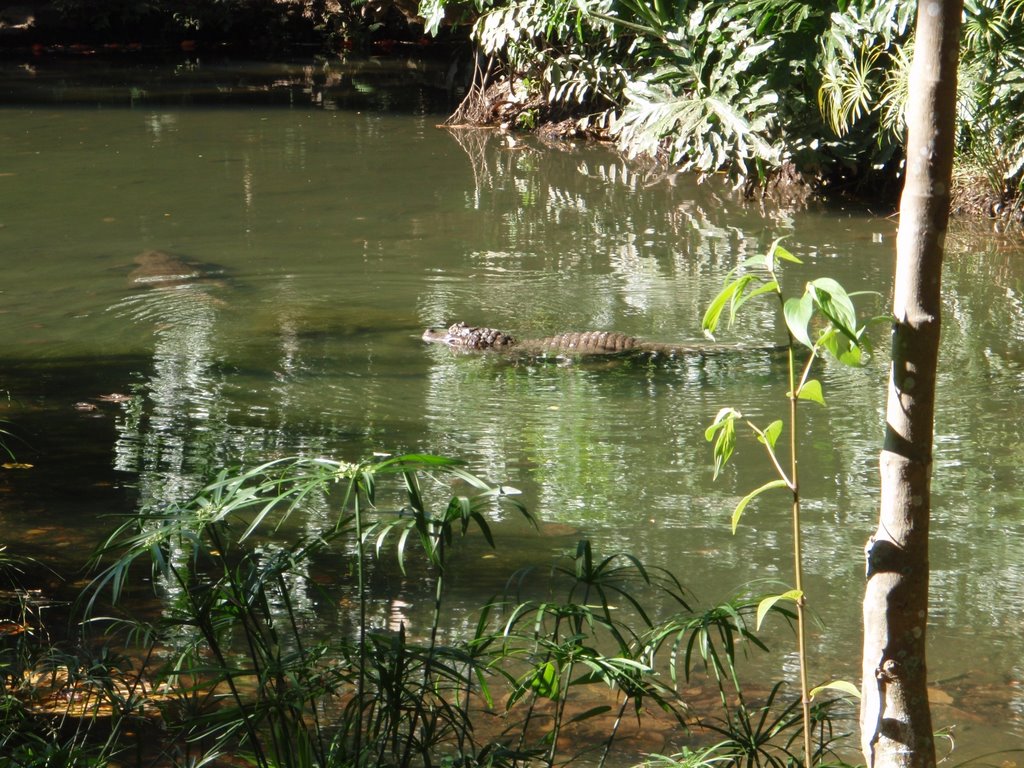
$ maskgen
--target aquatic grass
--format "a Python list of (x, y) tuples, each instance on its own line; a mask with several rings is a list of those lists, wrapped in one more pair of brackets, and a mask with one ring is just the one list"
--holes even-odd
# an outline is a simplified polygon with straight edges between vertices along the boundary
[[(107, 686), (119, 703), (110, 747), (127, 748), (135, 704), (160, 708), (168, 731), (162, 754), (169, 760), (199, 765), (232, 753), (257, 766), (470, 766), (564, 765), (589, 754), (602, 767), (612, 754), (625, 720), (659, 712), (683, 734), (691, 726), (726, 734), (727, 753), (752, 765), (770, 765), (790, 748), (792, 705), (776, 706), (777, 690), (763, 710), (748, 704), (736, 666), (741, 648), (768, 649), (749, 627), (764, 599), (746, 596), (703, 610), (672, 573), (624, 553), (600, 555), (586, 539), (546, 570), (534, 566), (510, 576), (505, 592), (483, 605), (471, 636), (450, 638), (445, 632), (448, 568), (458, 540), (473, 530), (494, 547), (489, 510), (502, 503), (533, 522), (511, 488), (487, 484), (450, 459), (410, 454), (353, 464), (322, 459), (284, 458), (238, 473), (224, 472), (186, 503), (151, 508), (123, 522), (95, 555), (96, 576), (80, 602), (88, 618), (83, 627), (143, 649), (144, 664), (133, 672), (139, 695), (124, 696), (124, 687)], [(385, 566), (430, 581), (429, 622), (414, 634), (403, 620), (373, 619), (371, 585)], [(676, 686), (688, 678), (701, 659), (716, 681), (724, 714), (717, 720), (694, 719)], [(330, 606), (338, 596), (316, 584), (317, 567), (351, 595), (351, 631), (310, 636), (306, 627), (320, 615), (309, 595)], [(115, 617), (116, 604), (146, 568), (165, 606), (157, 618)], [(567, 736), (586, 721), (601, 728), (602, 737), (567, 747)], [(674, 614), (661, 620), (652, 609), (654, 602), (671, 605)], [(479, 718), (497, 716), (501, 732), (479, 727)], [(112, 600), (115, 609), (106, 617), (97, 612), (103, 600)], [(765, 609), (794, 619), (784, 602)], [(301, 527), (290, 522), (301, 511)]]
[[(137, 564), (148, 561), (155, 582), (174, 597), (156, 632), (177, 646), (166, 674), (202, 679), (202, 684), (225, 691), (216, 712), (189, 721), (182, 729), (186, 739), (209, 741), (213, 753), (234, 747), (245, 751), (257, 766), (323, 764), (340, 758), (352, 762), (409, 764), (413, 758), (424, 759), (446, 738), (466, 745), (469, 730), (464, 691), (468, 654), (438, 645), (448, 547), (473, 524), (493, 543), (484, 511), (491, 504), (508, 503), (532, 520), (511, 489), (491, 486), (463, 469), (459, 462), (425, 455), (408, 455), (355, 464), (319, 459), (280, 459), (241, 473), (224, 472), (186, 504), (150, 509), (121, 525), (96, 555), (98, 572), (83, 606), (92, 615), (101, 593), (118, 602)], [(398, 566), (404, 573), (410, 544), (417, 541), (435, 579), (433, 616), (426, 644), (411, 643), (402, 625), (397, 632), (371, 629), (367, 617), (367, 577), (371, 557), (380, 558), (392, 541)], [(354, 576), (358, 617), (355, 641), (344, 638), (330, 648), (324, 643), (309, 644), (290, 594), (292, 580), (313, 588), (304, 570), (314, 557), (334, 557)], [(271, 535), (284, 529), (291, 516), (311, 503), (334, 511), (318, 531), (306, 532), (287, 545), (271, 544)], [(442, 481), (431, 494), (457, 483), (470, 492), (450, 497), (440, 513), (432, 513), (434, 499), (423, 490), (421, 478), (430, 475)], [(403, 492), (390, 498), (388, 509), (378, 508), (378, 479), (398, 475)], [(347, 698), (339, 726), (327, 727), (321, 718), (329, 702)]]
[[(514, 753), (542, 757), (547, 766), (557, 764), (559, 739), (564, 727), (613, 712), (611, 705), (597, 705), (569, 716), (569, 706), (574, 688), (601, 684), (621, 697), (606, 739), (590, 748), (601, 752), (598, 765), (603, 765), (609, 755), (628, 706), (633, 704), (638, 718), (648, 700), (685, 727), (684, 707), (676, 692), (660, 681), (641, 641), (643, 634), (631, 625), (634, 619), (646, 628), (652, 625), (644, 603), (656, 587), (682, 589), (671, 573), (646, 568), (637, 558), (623, 553), (597, 558), (589, 541), (579, 541), (574, 554), (553, 565), (544, 582), (562, 588), (565, 595), (546, 600), (508, 601), (500, 607), (505, 620), (498, 630), (501, 645), (496, 672), (503, 676), (510, 690), (504, 709), (508, 716), (524, 701), (526, 709), (518, 723)], [(548, 704), (552, 714), (549, 728), (541, 728), (539, 739), (530, 737), (537, 729), (532, 727), (542, 703)], [(510, 578), (510, 584), (523, 591), (535, 568)], [(632, 609), (632, 615), (625, 614), (611, 597)]]

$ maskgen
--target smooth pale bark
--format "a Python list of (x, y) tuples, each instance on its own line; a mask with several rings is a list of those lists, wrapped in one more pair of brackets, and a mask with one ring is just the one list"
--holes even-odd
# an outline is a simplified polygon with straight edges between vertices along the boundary
[(867, 582), (864, 604), (864, 632), (861, 725), (862, 748), (868, 768), (932, 768), (936, 759), (926, 682), (926, 635), (929, 573), (928, 552), (934, 404), (941, 309), (941, 268), (949, 208), (949, 190), (953, 157), (958, 40), (963, 0), (920, 0), (907, 115), (906, 181), (901, 199), (893, 314), (894, 318), (886, 432), (880, 460), (881, 496), (879, 527), (866, 546)]

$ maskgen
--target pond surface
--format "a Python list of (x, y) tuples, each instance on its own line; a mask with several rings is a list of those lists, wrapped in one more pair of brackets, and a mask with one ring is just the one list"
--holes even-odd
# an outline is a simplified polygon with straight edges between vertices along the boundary
[[(454, 354), (420, 342), (421, 330), (462, 319), (530, 338), (567, 330), (614, 329), (660, 341), (700, 341), (700, 316), (730, 270), (781, 236), (806, 264), (785, 274), (789, 290), (824, 274), (881, 297), (863, 297), (864, 308), (883, 315), (889, 303), (896, 221), (857, 210), (759, 210), (714, 185), (644, 171), (599, 146), (553, 145), (491, 133), (438, 129), (452, 101), (430, 86), (445, 74), (416, 70), (416, 89), (394, 89), (395, 72), (374, 63), (352, 68), (205, 66), (193, 61), (176, 67), (117, 69), (3, 64), (0, 117), (0, 390), (17, 465), (0, 470), (0, 521), (7, 546), (71, 574), (121, 515), (149, 502), (185, 500), (220, 468), (298, 453), (358, 461), (375, 451), (436, 453), (465, 459), (480, 476), (516, 487), (542, 523), (540, 536), (517, 519), (495, 515), (496, 553), (470, 541), (456, 571), (455, 602), (469, 609), (493, 595), (516, 566), (542, 566), (586, 536), (600, 552), (626, 551), (671, 570), (707, 604), (759, 578), (790, 579), (786, 504), (761, 502), (731, 535), (728, 515), (739, 498), (772, 476), (754, 440), (742, 439), (735, 466), (713, 483), (711, 452), (702, 432), (722, 406), (733, 405), (762, 424), (784, 414), (785, 370), (767, 354), (682, 358), (654, 365), (584, 361), (568, 364)], [(1024, 444), (1019, 414), (1024, 381), (1024, 253), (1019, 240), (956, 225), (948, 241), (945, 318), (935, 460), (930, 673), (936, 694), (935, 726), (955, 726), (959, 760), (1024, 742)], [(887, 339), (878, 331), (879, 353), (859, 370), (826, 365), (822, 373), (829, 409), (804, 408), (809, 435), (800, 467), (807, 506), (807, 590), (821, 625), (811, 628), (812, 680), (858, 679), (864, 542), (875, 526)], [(777, 341), (776, 317), (767, 303), (754, 308), (726, 338), (754, 343)], [(399, 581), (386, 596), (414, 628), (430, 609), (424, 587)], [(768, 634), (777, 651), (750, 664), (765, 681), (794, 674), (787, 633)], [(179, 271), (203, 273), (200, 279), (164, 280)]]

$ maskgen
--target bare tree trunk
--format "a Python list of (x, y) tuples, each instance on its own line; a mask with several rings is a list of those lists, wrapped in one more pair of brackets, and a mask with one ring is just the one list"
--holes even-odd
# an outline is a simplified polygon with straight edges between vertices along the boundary
[(949, 208), (949, 190), (953, 158), (958, 42), (963, 0), (919, 0), (907, 115), (906, 180), (901, 200), (894, 299), (894, 321), (886, 432), (880, 460), (881, 496), (879, 527), (866, 546), (867, 582), (864, 604), (864, 633), (861, 720), (862, 749), (869, 768), (932, 768), (936, 760), (927, 689), (925, 644), (928, 600), (928, 539), (935, 388), (941, 309), (941, 268)]

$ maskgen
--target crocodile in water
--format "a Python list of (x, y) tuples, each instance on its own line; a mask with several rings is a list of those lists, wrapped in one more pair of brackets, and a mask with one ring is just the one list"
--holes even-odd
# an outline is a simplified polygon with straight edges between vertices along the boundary
[(709, 343), (676, 344), (645, 341), (619, 332), (605, 331), (570, 332), (544, 338), (519, 340), (507, 333), (493, 328), (472, 326), (460, 321), (445, 329), (427, 329), (421, 337), (427, 342), (445, 344), (456, 351), (495, 351), (542, 357), (546, 356), (557, 357), (598, 355), (649, 356), (673, 356), (749, 350), (775, 350), (776, 346), (753, 346)]
[(198, 282), (219, 285), (218, 276), (223, 276), (224, 270), (216, 265), (197, 263), (163, 251), (155, 250), (147, 250), (134, 257), (134, 268), (128, 277), (131, 283), (148, 288), (157, 287), (177, 287)]

